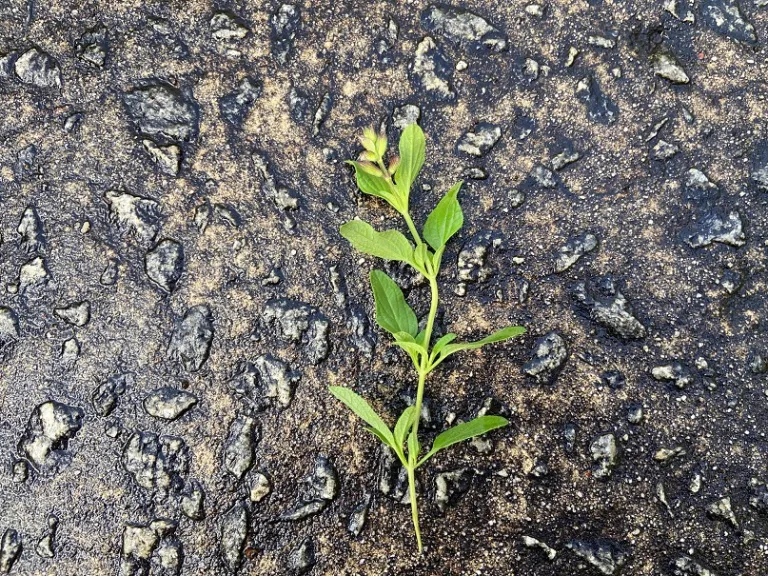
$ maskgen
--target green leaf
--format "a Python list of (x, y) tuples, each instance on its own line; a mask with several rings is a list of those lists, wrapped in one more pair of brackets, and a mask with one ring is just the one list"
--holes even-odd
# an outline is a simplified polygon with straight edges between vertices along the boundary
[(402, 447), (406, 435), (411, 428), (416, 414), (416, 410), (415, 406), (409, 406), (403, 411), (396, 424), (394, 431), (394, 438), (397, 446)]
[(430, 450), (418, 464), (418, 467), (425, 462), (435, 454), (440, 451), (452, 445), (463, 441), (486, 433), (490, 431), (507, 425), (509, 421), (504, 418), (499, 416), (481, 416), (469, 422), (459, 424), (447, 430), (436, 437)]
[(387, 230), (383, 232), (378, 232), (369, 223), (359, 220), (352, 220), (342, 225), (339, 230), (342, 236), (346, 239), (359, 251), (388, 260), (401, 261), (411, 263), (413, 259), (414, 248), (403, 234), (396, 230)]
[(424, 238), (433, 249), (437, 250), (446, 245), (448, 241), (463, 225), (463, 213), (460, 205), (457, 199), (457, 195), (464, 181), (459, 181), (445, 195), (429, 215), (424, 225), (423, 234)]
[(446, 345), (443, 350), (444, 355), (452, 354), (458, 351), (477, 349), (489, 344), (503, 341), (520, 335), (526, 332), (525, 328), (521, 326), (508, 326), (478, 341)]
[(424, 133), (420, 127), (415, 123), (409, 125), (404, 129), (399, 142), (399, 148), (400, 162), (395, 175), (395, 180), (399, 191), (404, 199), (408, 199), (411, 187), (415, 181), (425, 161), (425, 149), (426, 145)]
[(385, 443), (391, 447), (394, 447), (394, 438), (391, 431), (381, 418), (367, 402), (367, 401), (350, 389), (339, 386), (332, 386), (328, 388), (332, 394), (349, 408), (354, 413), (371, 427), (371, 431)]
[(411, 433), (408, 438), (408, 445), (409, 459), (413, 458), (413, 462), (417, 460), (421, 448), (419, 444), (418, 440), (415, 435)]
[(416, 341), (412, 335), (406, 332), (401, 331), (393, 334), (397, 345), (404, 349), (408, 353), (414, 364), (418, 369), (419, 365), (419, 355), (427, 353), (422, 345)]
[(381, 327), (394, 335), (399, 332), (404, 332), (412, 336), (416, 335), (418, 331), (418, 321), (416, 315), (406, 301), (400, 288), (391, 278), (381, 271), (373, 270), (370, 275), (370, 280), (373, 290), (376, 307), (376, 321)]
[(426, 244), (421, 243), (414, 249), (414, 266), (424, 277), (431, 275), (432, 269), (432, 256)]
[(389, 183), (386, 179), (379, 175), (375, 175), (366, 170), (366, 166), (359, 162), (349, 160), (346, 162), (355, 168), (356, 182), (359, 189), (364, 193), (381, 198), (392, 204), (395, 199)]
[(436, 341), (432, 349), (431, 353), (432, 357), (436, 357), (445, 346), (449, 344), (458, 336), (454, 333), (447, 333)]

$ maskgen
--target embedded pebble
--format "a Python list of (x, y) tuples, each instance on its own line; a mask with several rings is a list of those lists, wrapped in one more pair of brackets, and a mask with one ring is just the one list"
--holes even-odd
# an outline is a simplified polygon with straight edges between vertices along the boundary
[(184, 414), (197, 404), (197, 398), (192, 394), (182, 390), (166, 386), (157, 389), (144, 398), (143, 405), (145, 410), (149, 415), (166, 420), (175, 420)]
[(554, 379), (565, 363), (568, 357), (568, 350), (566, 342), (562, 336), (556, 332), (551, 332), (538, 339), (533, 350), (533, 354), (530, 360), (523, 365), (523, 372), (529, 376), (533, 377), (538, 381), (550, 381)]
[(610, 477), (618, 460), (618, 450), (615, 435), (610, 433), (598, 436), (591, 441), (589, 449), (593, 461), (592, 474), (595, 478), (602, 479), (606, 479)]
[(179, 361), (188, 372), (196, 372), (200, 370), (208, 357), (214, 335), (213, 321), (212, 314), (209, 307), (205, 305), (200, 305), (189, 308), (183, 318), (176, 323), (167, 350), (167, 354), (171, 359)]
[(183, 249), (180, 243), (170, 239), (162, 239), (150, 250), (145, 254), (145, 271), (148, 277), (156, 286), (169, 293), (173, 291), (183, 272), (184, 260), (184, 256)]

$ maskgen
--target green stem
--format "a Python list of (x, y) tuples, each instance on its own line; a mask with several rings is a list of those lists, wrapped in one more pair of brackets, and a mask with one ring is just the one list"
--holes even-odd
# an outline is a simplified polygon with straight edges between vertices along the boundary
[(416, 243), (417, 247), (422, 244), (422, 240), (414, 223), (410, 215), (406, 212), (402, 214), (405, 220), (410, 232)]
[[(431, 302), (423, 344), (428, 353), (423, 354), (418, 372), (419, 376), (415, 406), (416, 414), (411, 430), (410, 435), (417, 441), (422, 408), (426, 378), (429, 371), (429, 345), (438, 308), (439, 296), (436, 275), (429, 278), (431, 293)], [(408, 460), (408, 475), (412, 515), (419, 553), (423, 550), (420, 531), (415, 480), (415, 470), (418, 466), (418, 453), (409, 449)], [(418, 441), (413, 443), (418, 446)]]

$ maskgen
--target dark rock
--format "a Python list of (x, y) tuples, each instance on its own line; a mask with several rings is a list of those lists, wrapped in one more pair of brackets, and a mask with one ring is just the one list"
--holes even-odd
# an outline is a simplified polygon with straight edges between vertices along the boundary
[(737, 41), (752, 45), (757, 44), (757, 37), (754, 26), (744, 17), (737, 0), (703, 0), (699, 4), (699, 9), (703, 22), (711, 29), (717, 33)]
[(103, 68), (107, 57), (109, 47), (108, 40), (108, 30), (103, 26), (99, 25), (86, 31), (75, 44), (75, 51), (79, 59), (97, 68)]
[(491, 248), (498, 243), (497, 237), (492, 232), (484, 231), (480, 231), (467, 240), (462, 247), (458, 255), (457, 261), (458, 277), (461, 282), (485, 282), (492, 276), (493, 271), (487, 263), (488, 258)]
[(182, 546), (179, 540), (172, 537), (178, 525), (176, 521), (161, 519), (157, 519), (147, 524), (136, 524), (130, 523), (125, 526), (122, 543), (122, 554), (120, 570), (120, 575), (141, 576), (155, 575), (162, 576), (176, 576), (180, 575), (183, 558)]
[(175, 420), (181, 416), (197, 404), (197, 398), (191, 393), (167, 386), (156, 389), (143, 400), (143, 407), (148, 414), (154, 417), (166, 420)]
[(550, 165), (553, 170), (558, 171), (575, 162), (581, 158), (581, 154), (577, 151), (571, 149), (567, 149), (553, 157), (550, 162)]
[(610, 370), (605, 372), (601, 374), (601, 383), (607, 386), (613, 390), (617, 390), (623, 388), (626, 382), (626, 377), (622, 372), (614, 370)]
[(36, 257), (22, 265), (19, 272), (18, 283), (18, 290), (20, 294), (33, 298), (38, 297), (48, 284), (50, 279), (50, 275), (44, 259), (40, 257)]
[(568, 350), (565, 340), (556, 332), (551, 332), (538, 339), (534, 347), (532, 357), (523, 367), (523, 372), (528, 375), (534, 377), (538, 381), (550, 381), (554, 379), (562, 368), (566, 361), (568, 356)]
[[(756, 351), (751, 352), (747, 361), (747, 364), (751, 373), (756, 374), (763, 374), (768, 373), (768, 357)], [(0, 338), (2, 337), (3, 331), (0, 327)], [(0, 309), (0, 315), (2, 310)], [(0, 326), (2, 326), (1, 321)]]
[(615, 286), (613, 280), (609, 277), (604, 277), (599, 283), (595, 292), (591, 294), (584, 282), (577, 284), (574, 289), (574, 296), (579, 306), (587, 310), (591, 319), (606, 328), (614, 335), (625, 340), (640, 339), (646, 336), (647, 330), (634, 315), (631, 305), (624, 296)]
[(313, 137), (318, 135), (323, 124), (329, 115), (333, 104), (333, 99), (330, 92), (326, 92), (323, 96), (313, 116), (312, 133)]
[(421, 117), (421, 109), (416, 104), (406, 104), (400, 107), (397, 107), (393, 110), (392, 119), (393, 126), (397, 129), (401, 131), (411, 124), (418, 124)]
[(493, 148), (502, 136), (502, 131), (500, 126), (487, 122), (482, 122), (475, 125), (473, 130), (464, 133), (457, 144), (457, 150), (471, 156), (478, 157), (482, 157)]
[(357, 537), (361, 534), (367, 520), (369, 505), (370, 507), (370, 496), (366, 496), (363, 501), (354, 508), (350, 514), (347, 529), (352, 536)]
[(288, 556), (287, 563), (287, 567), (291, 574), (298, 575), (306, 574), (312, 570), (316, 562), (315, 547), (313, 540), (308, 537), (303, 540)]
[(11, 308), (0, 306), (0, 350), (17, 341), (19, 337), (20, 331), (18, 316)]
[(325, 456), (320, 455), (316, 459), (313, 472), (301, 481), (304, 487), (302, 496), (299, 501), (279, 516), (279, 521), (297, 521), (320, 513), (337, 497), (339, 488), (338, 476), (334, 466)]
[(673, 382), (678, 389), (683, 389), (694, 382), (694, 378), (689, 369), (678, 361), (673, 363), (654, 367), (651, 371), (653, 378), (659, 381)]
[(259, 430), (254, 419), (248, 416), (240, 415), (232, 421), (229, 430), (229, 435), (224, 447), (223, 458), (224, 468), (239, 482), (253, 464), (255, 448), (260, 439)]
[(692, 248), (698, 248), (710, 245), (715, 242), (735, 247), (741, 247), (747, 242), (743, 231), (741, 219), (737, 211), (730, 211), (726, 216), (724, 212), (716, 209), (705, 214), (699, 219), (693, 221), (681, 231), (680, 236), (682, 240)]
[(158, 145), (149, 139), (143, 139), (142, 144), (145, 150), (154, 163), (163, 174), (174, 177), (178, 176), (181, 167), (182, 153), (181, 147), (175, 144), (163, 145)]
[(327, 357), (329, 346), (328, 338), (329, 322), (325, 316), (321, 314), (317, 308), (304, 303), (286, 298), (268, 299), (262, 313), (262, 320), (266, 326), (270, 326), (274, 329), (278, 338), (289, 341), (303, 344), (308, 357), (311, 363), (318, 364)]
[(552, 548), (542, 541), (532, 537), (523, 534), (522, 540), (524, 545), (529, 548), (539, 548), (546, 556), (550, 560), (554, 560), (557, 555), (557, 551)]
[(182, 495), (180, 502), (180, 509), (185, 516), (193, 520), (198, 521), (205, 518), (204, 504), (205, 498), (205, 492), (200, 484), (197, 480), (193, 480), (188, 483), (189, 492)]
[(461, 9), (446, 5), (439, 4), (430, 6), (421, 13), (421, 25), (428, 32), (434, 34), (440, 34), (453, 44), (479, 52), (498, 53), (507, 50), (508, 40), (506, 35), (477, 14)]
[(56, 516), (51, 515), (48, 517), (47, 524), (48, 530), (39, 540), (36, 547), (36, 552), (40, 557), (49, 559), (55, 556), (56, 545), (55, 540), (59, 522)]
[(678, 146), (661, 139), (652, 147), (652, 156), (654, 160), (665, 161), (676, 155), (680, 150)]
[(100, 283), (105, 286), (110, 286), (114, 285), (117, 281), (118, 275), (118, 262), (115, 258), (110, 258), (107, 263), (100, 277)]
[(0, 572), (9, 574), (13, 566), (21, 554), (22, 550), (22, 541), (21, 537), (16, 530), (10, 528), (6, 529), (0, 542)]
[(271, 405), (274, 399), (281, 408), (289, 407), (293, 396), (296, 382), (300, 379), (299, 375), (291, 371), (287, 364), (269, 355), (262, 355), (257, 358), (254, 363), (242, 363), (236, 376), (230, 382), (230, 386), (235, 393), (257, 412), (263, 410)]
[(162, 217), (157, 202), (151, 199), (116, 191), (107, 191), (105, 196), (110, 208), (110, 220), (115, 223), (122, 232), (132, 234), (140, 244), (147, 245), (153, 241), (159, 230)]
[(571, 267), (584, 255), (594, 250), (598, 245), (597, 237), (593, 234), (589, 233), (583, 233), (568, 240), (566, 244), (560, 248), (555, 260), (555, 272), (561, 273), (567, 270)]
[(397, 502), (409, 504), (408, 483), (407, 472), (393, 451), (387, 447), (382, 447), (378, 468), (378, 487), (380, 492), (386, 496)]
[(761, 482), (756, 478), (751, 478), (749, 484), (749, 486), (751, 493), (749, 502), (751, 507), (752, 507), (760, 513), (768, 515), (768, 484)]
[(301, 25), (301, 20), (298, 7), (290, 4), (282, 4), (279, 8), (270, 18), (271, 32), (272, 52), (279, 63), (285, 65), (288, 61), (294, 51), (294, 41)]
[(150, 280), (161, 289), (169, 293), (173, 291), (183, 271), (184, 265), (184, 254), (182, 245), (174, 240), (168, 239), (161, 239), (157, 245), (147, 252), (145, 258), (145, 271)]
[(537, 165), (532, 170), (528, 179), (533, 182), (538, 187), (546, 189), (552, 189), (557, 188), (558, 180), (554, 172), (541, 165)]
[(188, 472), (191, 458), (191, 452), (182, 438), (170, 436), (161, 436), (152, 432), (136, 432), (131, 436), (124, 449), (122, 457), (123, 466), (133, 477), (138, 486), (151, 492), (168, 493), (178, 493), (184, 486), (184, 478)]
[(435, 476), (435, 490), (434, 501), (441, 513), (445, 512), (448, 506), (454, 506), (470, 488), (474, 474), (472, 470), (468, 468), (457, 469), (457, 470), (440, 473)]
[(717, 185), (710, 181), (708, 177), (700, 169), (692, 168), (687, 171), (685, 179), (683, 183), (686, 198), (693, 201), (707, 203), (717, 199), (721, 195)]
[(628, 558), (628, 554), (617, 544), (611, 541), (603, 539), (591, 540), (585, 540), (575, 539), (566, 543), (565, 546), (594, 567), (601, 573), (610, 576), (610, 575), (619, 574), (621, 570)]
[(301, 500), (285, 511), (278, 517), (278, 520), (283, 521), (296, 521), (317, 515), (325, 509), (329, 504), (327, 501), (319, 499), (309, 500), (310, 501)]
[(90, 303), (85, 301), (54, 309), (54, 313), (60, 318), (71, 325), (81, 327), (86, 325), (90, 319)]
[(607, 125), (613, 124), (617, 120), (619, 112), (617, 105), (606, 96), (602, 91), (596, 80), (592, 76), (588, 76), (579, 81), (576, 88), (576, 96), (587, 104), (587, 117), (592, 121), (600, 124)]
[(186, 370), (192, 372), (199, 371), (207, 359), (214, 335), (214, 331), (212, 315), (209, 307), (205, 305), (199, 305), (188, 309), (185, 315), (175, 326), (167, 351), (168, 356), (173, 360), (180, 361)]
[(61, 89), (62, 85), (61, 71), (58, 62), (51, 56), (45, 52), (37, 48), (32, 48), (17, 58), (14, 65), (15, 73), (22, 83), (44, 89), (48, 89), (52, 88)]
[(225, 11), (219, 11), (214, 13), (210, 20), (211, 34), (214, 40), (221, 41), (238, 41), (243, 39), (249, 34), (249, 30), (245, 22), (233, 14)]
[(723, 521), (729, 524), (738, 530), (739, 529), (739, 525), (731, 505), (731, 501), (730, 497), (724, 497), (708, 504), (706, 508), (707, 515), (711, 518)]
[(563, 429), (564, 450), (568, 454), (572, 454), (575, 449), (577, 430), (576, 425), (572, 423), (566, 423)]
[(683, 555), (673, 560), (670, 566), (672, 576), (719, 576), (716, 572), (710, 570), (697, 562), (687, 555)]
[(223, 119), (233, 126), (241, 128), (253, 104), (261, 94), (262, 90), (262, 84), (257, 78), (246, 77), (240, 83), (235, 90), (224, 96), (219, 101), (219, 110)]
[(199, 113), (197, 103), (192, 97), (185, 94), (180, 90), (167, 84), (154, 84), (143, 87), (138, 87), (124, 94), (123, 98), (128, 114), (136, 129), (142, 136), (146, 136), (161, 144), (172, 142), (185, 142), (193, 140), (198, 133)]
[(289, 107), (291, 118), (298, 124), (304, 124), (308, 118), (310, 102), (307, 94), (294, 86), (289, 93), (288, 100)]
[(83, 410), (78, 407), (69, 406), (55, 401), (48, 401), (36, 407), (29, 420), (24, 434), (19, 443), (19, 451), (41, 472), (57, 472), (71, 461), (71, 455), (67, 450), (69, 440), (73, 438), (82, 426), (84, 414)]
[(92, 404), (97, 414), (106, 417), (114, 410), (118, 399), (133, 382), (133, 374), (117, 374), (108, 378), (95, 389), (92, 398)]
[(659, 76), (676, 84), (687, 84), (690, 80), (684, 69), (679, 61), (672, 51), (663, 46), (659, 46), (651, 55), (651, 61), (654, 73)]
[(453, 66), (430, 36), (427, 36), (418, 43), (410, 69), (410, 79), (415, 89), (433, 98), (439, 102), (451, 103), (457, 99), (457, 94), (453, 86)]
[(23, 250), (30, 254), (36, 253), (44, 248), (45, 242), (43, 225), (34, 206), (29, 205), (25, 210), (17, 228), (19, 236), (19, 244)]
[(272, 492), (272, 485), (268, 477), (264, 473), (258, 472), (253, 474), (250, 486), (249, 495), (251, 501), (257, 503), (267, 497)]
[(593, 477), (600, 479), (608, 479), (612, 474), (613, 469), (616, 465), (618, 460), (618, 448), (614, 434), (608, 433), (599, 436), (592, 440), (589, 449), (593, 462), (592, 473)]
[(222, 559), (229, 570), (236, 573), (240, 569), (243, 559), (243, 555), (246, 541), (248, 537), (250, 516), (250, 511), (246, 501), (237, 501), (225, 514), (221, 523), (220, 554)]

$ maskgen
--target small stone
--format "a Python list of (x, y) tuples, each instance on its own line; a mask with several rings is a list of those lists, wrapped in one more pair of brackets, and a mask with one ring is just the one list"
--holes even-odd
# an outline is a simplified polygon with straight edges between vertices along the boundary
[(656, 160), (661, 161), (665, 161), (671, 158), (679, 152), (679, 147), (660, 138), (659, 140), (652, 149), (652, 157)]
[(267, 326), (273, 327), (278, 338), (302, 344), (309, 359), (312, 364), (318, 364), (327, 357), (329, 346), (328, 337), (329, 321), (317, 308), (301, 302), (285, 298), (268, 299), (262, 312), (262, 322)]
[(55, 538), (59, 522), (57, 517), (50, 514), (47, 521), (48, 531), (39, 540), (36, 547), (36, 552), (40, 557), (49, 559), (55, 557)]
[(54, 312), (59, 318), (72, 325), (80, 327), (84, 326), (90, 321), (90, 303), (85, 301), (54, 309)]
[(577, 540), (568, 541), (565, 546), (591, 565), (598, 569), (600, 573), (610, 576), (619, 573), (626, 562), (628, 558), (628, 554), (617, 544), (611, 541), (603, 539), (591, 540)]
[(731, 524), (735, 529), (739, 530), (739, 525), (731, 506), (731, 502), (730, 497), (725, 497), (710, 503), (706, 507), (707, 514), (711, 517)]
[(105, 286), (110, 286), (114, 285), (117, 281), (118, 275), (118, 261), (112, 257), (108, 261), (100, 277), (100, 283)]
[(108, 31), (104, 26), (100, 25), (86, 31), (80, 38), (75, 45), (75, 51), (79, 59), (96, 68), (100, 69), (104, 67), (109, 49), (108, 35)]
[(470, 488), (474, 474), (472, 470), (467, 468), (463, 468), (457, 470), (440, 473), (435, 476), (435, 492), (434, 501), (441, 513), (444, 513), (448, 506), (454, 506), (459, 500)]
[(563, 429), (564, 450), (568, 454), (572, 454), (575, 450), (575, 446), (577, 433), (577, 429), (575, 424), (571, 423), (566, 423)]
[(719, 34), (749, 45), (757, 44), (757, 37), (754, 26), (747, 20), (741, 11), (738, 0), (702, 0), (699, 4), (699, 9), (703, 22), (711, 29)]
[(11, 308), (0, 306), (0, 350), (12, 344), (18, 340), (20, 334), (20, 330), (18, 317), (16, 314)]
[(657, 451), (654, 455), (654, 460), (661, 463), (665, 464), (678, 456), (682, 456), (686, 454), (686, 452), (684, 448), (678, 446), (674, 448), (662, 448)]
[(558, 171), (575, 162), (581, 158), (581, 154), (579, 152), (571, 150), (566, 150), (554, 156), (550, 162), (550, 165), (553, 170)]
[(203, 489), (197, 480), (192, 480), (189, 484), (190, 488), (189, 493), (182, 495), (180, 502), (180, 509), (185, 516), (195, 521), (199, 521), (205, 518), (204, 506), (205, 494)]
[(184, 440), (178, 437), (161, 435), (150, 432), (134, 432), (124, 447), (122, 458), (123, 467), (132, 475), (136, 485), (152, 493), (179, 493), (185, 484), (184, 478), (188, 472), (191, 458), (190, 451)]
[(30, 205), (25, 210), (17, 228), (19, 236), (19, 244), (27, 253), (32, 254), (37, 252), (44, 248), (45, 242), (43, 225), (35, 207)]
[(654, 367), (651, 371), (653, 378), (659, 381), (673, 382), (678, 389), (683, 389), (694, 382), (694, 378), (689, 369), (679, 362), (673, 362), (673, 363)]
[(238, 128), (242, 127), (250, 110), (257, 98), (261, 95), (262, 89), (262, 84), (258, 79), (250, 77), (245, 77), (234, 90), (219, 100), (219, 110), (223, 119), (231, 125)]
[(550, 332), (539, 339), (534, 346), (532, 358), (523, 366), (523, 372), (529, 376), (533, 377), (538, 381), (552, 381), (556, 376), (566, 362), (568, 355), (568, 351), (566, 343), (562, 336), (556, 332)]
[(18, 293), (32, 296), (36, 296), (40, 290), (44, 288), (49, 282), (50, 276), (47, 268), (44, 259), (38, 256), (22, 265), (19, 272), (18, 285)]
[(367, 520), (369, 506), (370, 504), (370, 496), (366, 496), (363, 501), (354, 508), (350, 514), (347, 529), (352, 536), (357, 537), (361, 534)]
[(170, 294), (174, 289), (183, 272), (184, 262), (184, 254), (182, 245), (174, 240), (168, 239), (162, 239), (152, 249), (148, 251), (145, 257), (145, 271), (150, 280), (157, 286)]
[(118, 399), (133, 382), (133, 374), (118, 374), (108, 378), (95, 389), (91, 399), (94, 410), (100, 415), (106, 417), (114, 410)]
[(290, 4), (281, 4), (277, 11), (270, 18), (271, 32), (272, 52), (278, 62), (283, 65), (287, 63), (294, 51), (294, 41), (301, 25), (301, 19), (298, 7)]
[(14, 564), (21, 554), (22, 548), (22, 539), (16, 530), (10, 528), (6, 529), (0, 542), (0, 572), (6, 573), (10, 573)]
[(156, 389), (143, 400), (143, 407), (148, 414), (154, 417), (170, 421), (175, 420), (181, 416), (197, 404), (197, 399), (193, 394), (167, 386)]
[(615, 40), (601, 36), (595, 35), (591, 35), (587, 37), (587, 42), (591, 45), (606, 49), (611, 49), (615, 48), (616, 44)]
[(493, 270), (488, 264), (488, 257), (491, 249), (495, 244), (495, 237), (493, 233), (486, 231), (480, 231), (468, 239), (461, 248), (457, 259), (458, 279), (463, 282), (483, 283), (490, 279), (493, 274)]
[(128, 114), (138, 133), (160, 144), (192, 141), (196, 136), (198, 131), (199, 117), (198, 105), (194, 99), (177, 88), (164, 83), (160, 83), (135, 88), (124, 94), (123, 98)]
[(417, 45), (413, 61), (410, 67), (410, 75), (411, 81), (415, 88), (427, 94), (440, 102), (454, 102), (458, 96), (452, 84), (453, 67), (442, 51), (438, 47), (432, 37), (426, 36)]
[(421, 116), (421, 110), (417, 105), (411, 104), (408, 104), (394, 109), (392, 116), (393, 126), (397, 129), (403, 131), (409, 124), (418, 124)]
[(706, 568), (702, 565), (695, 561), (690, 557), (686, 555), (682, 555), (674, 560), (671, 564), (672, 576), (718, 576), (718, 574)]
[(264, 473), (255, 473), (252, 478), (250, 486), (250, 500), (255, 503), (258, 503), (271, 493), (272, 487), (270, 480)]
[(249, 34), (249, 29), (242, 20), (233, 14), (223, 11), (218, 11), (210, 19), (211, 35), (213, 39), (221, 42), (236, 41), (244, 39)]
[(627, 421), (632, 424), (638, 424), (642, 421), (644, 413), (643, 406), (640, 404), (633, 404), (628, 408), (627, 413)]
[(571, 267), (584, 255), (594, 250), (598, 245), (597, 237), (591, 233), (584, 233), (570, 239), (565, 245), (561, 247), (555, 261), (555, 273), (561, 273), (567, 270)]
[(552, 548), (543, 542), (535, 538), (523, 534), (522, 540), (524, 545), (529, 548), (539, 548), (546, 556), (550, 560), (554, 560), (557, 555), (557, 551)]
[(664, 47), (659, 47), (651, 54), (651, 61), (654, 73), (658, 76), (666, 79), (675, 84), (687, 84), (690, 80), (684, 69), (675, 55), (668, 49)]
[(239, 482), (253, 464), (255, 448), (260, 439), (260, 433), (254, 419), (248, 416), (240, 415), (230, 425), (228, 438), (225, 444), (223, 456), (224, 468)]
[(465, 133), (460, 139), (457, 145), (457, 150), (474, 157), (482, 157), (495, 146), (501, 137), (502, 133), (501, 127), (495, 124), (484, 122), (476, 124), (472, 130)]
[(617, 106), (605, 95), (596, 81), (592, 76), (587, 76), (579, 81), (576, 88), (576, 96), (587, 104), (587, 117), (592, 121), (600, 124), (607, 125), (613, 124), (618, 118), (619, 110)]
[(154, 239), (159, 230), (161, 219), (158, 203), (151, 199), (116, 191), (107, 191), (105, 197), (110, 207), (110, 220), (117, 224), (120, 230), (125, 233), (130, 233), (142, 244), (148, 244)]
[(51, 56), (47, 53), (37, 48), (32, 48), (23, 54), (15, 61), (14, 68), (16, 74), (22, 83), (44, 89), (48, 89), (52, 88), (61, 89), (62, 85), (61, 71), (58, 62)]
[(80, 355), (81, 349), (79, 341), (74, 337), (66, 340), (62, 343), (61, 354), (62, 364), (69, 369), (73, 367)]
[(525, 201), (526, 195), (522, 190), (516, 189), (512, 189), (509, 194), (509, 206), (514, 209), (520, 207)]
[(175, 144), (160, 146), (156, 144), (150, 139), (143, 139), (142, 144), (145, 150), (152, 160), (163, 174), (174, 177), (178, 176), (180, 170), (182, 153), (181, 147)]
[(613, 468), (616, 466), (618, 457), (618, 448), (614, 434), (608, 433), (597, 437), (592, 441), (589, 448), (593, 463), (592, 473), (595, 478), (602, 479), (608, 479), (612, 474)]
[(463, 9), (442, 5), (433, 5), (424, 10), (421, 15), (421, 25), (427, 32), (441, 35), (453, 44), (479, 51), (498, 53), (506, 50), (508, 42), (507, 36), (478, 15)]
[(556, 188), (558, 182), (555, 176), (554, 172), (541, 165), (536, 165), (531, 172), (530, 177), (537, 186), (547, 189), (552, 189)]
[(587, 288), (586, 283), (582, 282), (576, 285), (573, 292), (575, 300), (579, 306), (587, 310), (591, 319), (605, 327), (614, 335), (625, 340), (640, 339), (645, 337), (647, 333), (645, 326), (634, 316), (632, 307), (626, 298), (616, 287), (611, 277), (604, 277), (597, 284), (597, 290), (592, 294)]
[(734, 211), (729, 212), (726, 217), (724, 212), (714, 210), (706, 213), (703, 217), (692, 222), (680, 233), (681, 239), (692, 248), (698, 248), (708, 246), (716, 242), (735, 247), (742, 247), (747, 241), (744, 233), (741, 219), (738, 213)]
[(257, 411), (262, 411), (271, 405), (274, 399), (281, 408), (287, 408), (292, 400), (296, 383), (300, 379), (299, 375), (291, 371), (287, 364), (269, 355), (262, 355), (257, 358), (254, 363), (244, 363), (238, 368), (238, 373), (229, 384), (233, 391)]
[(188, 309), (183, 318), (177, 322), (167, 349), (168, 356), (173, 360), (181, 362), (185, 370), (192, 372), (198, 372), (207, 359), (214, 335), (213, 321), (211, 312), (209, 307), (205, 305), (198, 305)]
[(54, 401), (48, 401), (36, 407), (30, 418), (25, 431), (19, 443), (19, 449), (40, 472), (57, 472), (69, 463), (71, 456), (67, 449), (68, 441), (73, 438), (82, 426), (84, 413), (81, 408), (67, 405)]
[(219, 549), (221, 557), (228, 569), (232, 572), (237, 573), (242, 563), (245, 544), (248, 537), (250, 516), (250, 511), (248, 506), (245, 501), (238, 501), (224, 514), (221, 526), (220, 544)]
[(288, 556), (287, 563), (287, 567), (291, 574), (298, 576), (309, 573), (316, 563), (315, 548), (313, 540), (308, 537), (303, 540)]
[(16, 460), (12, 462), (11, 476), (13, 482), (19, 484), (23, 483), (27, 480), (29, 472), (27, 462), (24, 460)]

